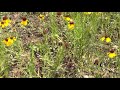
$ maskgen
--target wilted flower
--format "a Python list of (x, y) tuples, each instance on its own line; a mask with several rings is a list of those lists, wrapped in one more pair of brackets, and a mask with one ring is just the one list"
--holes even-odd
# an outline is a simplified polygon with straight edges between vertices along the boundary
[(44, 20), (45, 16), (41, 14), (37, 17), (40, 19)]

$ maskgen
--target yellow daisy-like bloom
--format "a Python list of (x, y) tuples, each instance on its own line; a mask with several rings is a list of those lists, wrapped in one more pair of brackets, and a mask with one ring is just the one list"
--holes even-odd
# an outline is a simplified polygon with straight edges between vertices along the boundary
[(5, 28), (7, 26), (5, 22), (1, 21), (3, 22), (0, 22), (0, 26), (3, 28)]
[(11, 38), (5, 38), (7, 39), (3, 40), (3, 43), (7, 46), (11, 46), (13, 44), (13, 40), (9, 39)]
[(109, 58), (113, 58), (117, 56), (117, 54), (113, 52), (108, 52), (110, 53), (107, 53)]
[(107, 37), (103, 37), (99, 40), (104, 41), (108, 42), (107, 43), (111, 42), (111, 38)]
[(10, 37), (8, 38), (14, 41), (16, 41), (16, 38), (14, 37)]
[(105, 39), (105, 37), (103, 37), (99, 40), (104, 41)]
[(71, 30), (75, 29), (74, 28), (74, 22), (70, 22), (68, 25), (68, 29)]
[(92, 14), (92, 12), (84, 12), (84, 14), (88, 15)]
[(7, 27), (11, 21), (12, 20), (8, 19), (5, 15), (5, 17), (2, 18), (4, 19), (0, 22), (0, 26), (3, 28)]
[(28, 20), (25, 18), (23, 18), (21, 22), (21, 25), (26, 26), (28, 24)]
[(3, 17), (3, 19), (0, 23), (0, 25), (3, 29), (4, 28), (8, 26), (10, 25), (8, 24), (12, 21), (6, 17)]
[(106, 39), (107, 44), (108, 43), (112, 41), (111, 40), (108, 36)]
[(41, 14), (37, 17), (40, 19), (44, 20), (45, 16)]
[(3, 42), (6, 46), (11, 46), (14, 42), (15, 40), (16, 42), (16, 38), (14, 37), (11, 37), (4, 39)]
[(69, 16), (65, 16), (64, 19), (69, 22), (71, 19)]
[(4, 18), (3, 16), (3, 21), (6, 23), (11, 23), (11, 20), (9, 19), (5, 16)]
[(5, 27), (9, 26), (9, 23), (8, 22), (4, 22)]

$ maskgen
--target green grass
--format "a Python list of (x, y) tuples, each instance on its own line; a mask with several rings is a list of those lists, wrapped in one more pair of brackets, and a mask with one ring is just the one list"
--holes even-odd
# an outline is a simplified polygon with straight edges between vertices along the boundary
[[(4, 29), (0, 28), (0, 77), (3, 78), (88, 78), (119, 78), (120, 76), (120, 52), (119, 54), (120, 48), (119, 50), (120, 44), (120, 13), (118, 12), (103, 12), (101, 13), (95, 12), (91, 13), (93, 14), (87, 15), (82, 12), (62, 12), (63, 17), (64, 16), (68, 14), (69, 14), (72, 19), (73, 19), (75, 24), (75, 28), (72, 30), (68, 30), (67, 26), (67, 22), (60, 16), (56, 17), (56, 12), (38, 12), (35, 14), (24, 12), (13, 13), (7, 12), (6, 13), (2, 12), (0, 17), (2, 21), (2, 17), (6, 15), (11, 18), (12, 21), (18, 22), (12, 27), (9, 26)], [(8, 47), (1, 41), (5, 39), (6, 38), (11, 36), (15, 36), (17, 39), (13, 45)], [(113, 46), (117, 46), (118, 47), (115, 52), (117, 52), (117, 56), (115, 58), (111, 59), (106, 55)], [(25, 16), (29, 21), (29, 23), (25, 28), (19, 27), (21, 19), (19, 18), (23, 16)], [(106, 34), (111, 38), (112, 42), (108, 44), (104, 42), (100, 41), (100, 38), (105, 35)], [(44, 20), (40, 20), (37, 18), (40, 13), (45, 15), (45, 19)], [(16, 21), (13, 17), (16, 17), (13, 15), (19, 15), (17, 16)], [(13, 30), (13, 28), (16, 28), (16, 32), (11, 30)], [(97, 64), (94, 62), (98, 60)], [(48, 30), (44, 32), (44, 30)]]

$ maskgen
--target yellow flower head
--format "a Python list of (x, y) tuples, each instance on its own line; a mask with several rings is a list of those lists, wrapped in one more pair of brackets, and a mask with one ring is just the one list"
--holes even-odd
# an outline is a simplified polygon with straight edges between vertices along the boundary
[(105, 39), (105, 37), (100, 38), (101, 41), (104, 41)]
[(111, 50), (108, 54), (107, 52), (109, 58), (113, 58), (117, 56), (117, 54), (113, 51), (115, 50)]
[(92, 12), (84, 12), (84, 14), (88, 15), (92, 14)]
[(70, 22), (68, 25), (68, 29), (71, 30), (75, 29), (74, 28), (74, 22)]
[(6, 26), (5, 22), (1, 21), (0, 24), (1, 27), (3, 28), (7, 27)]
[(64, 19), (69, 22), (71, 19), (69, 16), (65, 16)]
[(99, 40), (104, 41), (108, 42), (107, 43), (111, 42), (111, 38), (107, 37), (103, 37)]
[(15, 40), (16, 42), (16, 38), (14, 37), (11, 37), (4, 39), (3, 42), (6, 46), (11, 46), (14, 42)]
[(13, 40), (9, 39), (11, 38), (5, 38), (7, 39), (3, 40), (3, 43), (7, 46), (11, 46), (13, 44)]
[(11, 21), (12, 20), (8, 19), (9, 18), (5, 16), (4, 18), (3, 16), (3, 21), (6, 23), (11, 23)]
[(40, 19), (44, 20), (45, 16), (41, 14), (37, 17)]
[(26, 18), (22, 18), (21, 25), (26, 26), (28, 24), (28, 20)]
[(14, 37), (10, 37), (8, 38), (14, 41), (16, 41), (16, 38)]
[(107, 44), (108, 43), (112, 41), (111, 40), (108, 36), (106, 39)]

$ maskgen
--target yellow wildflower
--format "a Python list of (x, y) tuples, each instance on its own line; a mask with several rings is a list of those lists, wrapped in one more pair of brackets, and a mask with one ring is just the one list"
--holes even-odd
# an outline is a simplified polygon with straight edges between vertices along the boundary
[(111, 40), (108, 36), (106, 39), (107, 44), (108, 43), (112, 41)]
[(3, 42), (6, 46), (11, 46), (14, 42), (15, 40), (16, 42), (16, 38), (14, 37), (11, 37), (4, 39)]
[(74, 22), (70, 22), (68, 25), (68, 29), (73, 30), (74, 28)]
[(21, 25), (26, 26), (28, 24), (28, 20), (26, 18), (22, 18)]
[(0, 22), (0, 26), (3, 28), (7, 27), (11, 21), (12, 20), (8, 19), (5, 15), (5, 17), (2, 18), (4, 19)]
[(14, 41), (16, 41), (16, 38), (14, 37), (10, 37), (8, 38)]
[(7, 46), (11, 46), (13, 44), (13, 40), (9, 39), (11, 38), (5, 38), (7, 39), (3, 40), (3, 43)]
[(5, 22), (1, 21), (0, 24), (1, 27), (4, 28), (7, 26)]
[(41, 14), (37, 17), (40, 19), (44, 20), (45, 16)]
[(0, 22), (0, 26), (3, 28), (7, 27), (11, 21), (12, 20), (8, 19), (5, 15), (5, 17), (2, 18), (4, 19)]
[(109, 58), (113, 58), (117, 56), (117, 54), (113, 51), (109, 51), (111, 52), (107, 53)]
[(71, 19), (69, 16), (65, 16), (64, 19), (69, 22)]
[(4, 22), (9, 24), (10, 22), (11, 24), (11, 20), (9, 19), (5, 16), (4, 18), (3, 16), (3, 20)]
[(111, 38), (107, 37), (103, 37), (99, 40), (104, 41), (108, 42), (107, 43), (111, 42)]
[(105, 39), (105, 37), (103, 37), (99, 40), (104, 41)]

